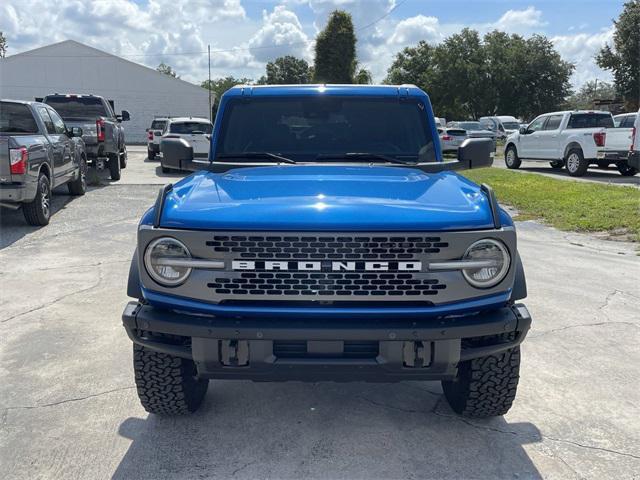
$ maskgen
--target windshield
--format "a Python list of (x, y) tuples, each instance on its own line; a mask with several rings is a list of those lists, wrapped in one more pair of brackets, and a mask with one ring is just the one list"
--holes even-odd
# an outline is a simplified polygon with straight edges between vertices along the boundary
[(109, 117), (101, 99), (93, 97), (71, 97), (62, 96), (58, 97), (46, 97), (44, 102), (54, 108), (63, 119), (94, 117)]
[(38, 127), (34, 118), (28, 106), (24, 104), (5, 102), (0, 102), (0, 132), (11, 133), (38, 133)]
[(505, 129), (512, 130), (517, 130), (520, 128), (520, 124), (517, 122), (502, 122), (502, 124)]
[(248, 152), (268, 152), (275, 153), (297, 160), (315, 160), (319, 155), (353, 153), (370, 153), (398, 157), (408, 157), (422, 161), (435, 161), (433, 143), (423, 104), (416, 100), (400, 101), (396, 98), (317, 96), (301, 97), (253, 98), (249, 101), (231, 100), (225, 109), (221, 133), (217, 151), (218, 156)]
[(207, 123), (195, 122), (176, 122), (170, 124), (170, 133), (181, 134), (191, 134), (194, 132), (201, 132), (207, 134), (211, 134), (212, 130), (212, 125)]
[(479, 122), (458, 122), (456, 127), (462, 128), (466, 130), (482, 130), (483, 128)]
[(166, 125), (166, 120), (154, 120), (152, 123), (150, 128), (154, 130), (163, 130)]

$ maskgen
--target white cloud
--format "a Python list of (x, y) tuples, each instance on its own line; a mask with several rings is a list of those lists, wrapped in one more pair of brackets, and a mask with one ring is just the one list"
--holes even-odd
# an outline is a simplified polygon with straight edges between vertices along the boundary
[(523, 10), (509, 10), (502, 15), (499, 20), (491, 25), (493, 28), (511, 33), (517, 33), (543, 27), (548, 23), (542, 20), (542, 12), (532, 6), (530, 6)]
[(582, 33), (570, 35), (556, 36), (551, 39), (562, 58), (577, 65), (572, 78), (572, 83), (577, 87), (590, 80), (597, 78), (600, 80), (610, 81), (612, 77), (610, 73), (599, 68), (595, 62), (594, 58), (603, 46), (608, 43), (612, 45), (614, 28), (613, 27), (595, 34), (590, 34)]
[[(263, 10), (263, 25), (249, 41), (249, 47), (253, 49), (252, 53), (255, 59), (259, 62), (266, 62), (280, 56), (287, 55), (292, 55), (309, 59), (309, 38), (305, 33), (299, 20), (296, 14), (282, 5), (277, 5), (271, 13)], [(278, 48), (269, 48), (273, 46), (282, 46)]]
[(442, 40), (443, 36), (441, 27), (439, 21), (436, 17), (419, 15), (401, 21), (397, 24), (395, 29), (389, 40), (390, 44), (406, 46), (416, 44), (423, 39), (428, 43), (436, 43)]

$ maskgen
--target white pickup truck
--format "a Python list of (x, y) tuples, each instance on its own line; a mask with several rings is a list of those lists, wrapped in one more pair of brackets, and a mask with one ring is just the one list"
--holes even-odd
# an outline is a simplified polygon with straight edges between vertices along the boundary
[(606, 130), (606, 136), (604, 146), (597, 151), (598, 166), (602, 168), (608, 167), (610, 163), (615, 163), (620, 173), (625, 176), (631, 176), (638, 173), (638, 168), (630, 165), (628, 161), (633, 142), (634, 125), (639, 114), (635, 113), (619, 114), (614, 117), (614, 128), (610, 128)]
[(570, 176), (581, 176), (585, 174), (590, 164), (597, 164), (597, 153), (599, 148), (604, 147), (606, 134), (606, 129), (614, 126), (613, 118), (610, 112), (602, 111), (563, 111), (543, 114), (534, 119), (527, 127), (521, 127), (519, 131), (508, 136), (505, 145), (505, 163), (508, 168), (515, 169), (520, 167), (522, 160), (526, 160), (550, 162), (551, 166), (557, 170), (565, 166)]

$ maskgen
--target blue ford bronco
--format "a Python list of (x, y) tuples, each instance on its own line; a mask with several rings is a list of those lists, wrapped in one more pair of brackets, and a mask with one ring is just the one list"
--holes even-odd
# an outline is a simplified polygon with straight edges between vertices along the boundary
[[(223, 94), (211, 142), (209, 161), (202, 170), (160, 190), (155, 205), (145, 213), (138, 227), (137, 249), (130, 267), (128, 295), (136, 299), (126, 306), (122, 321), (133, 344), (134, 372), (139, 398), (146, 411), (163, 415), (193, 412), (201, 405), (210, 379), (250, 379), (256, 381), (441, 381), (446, 400), (454, 411), (464, 416), (485, 417), (505, 414), (512, 405), (518, 385), (521, 343), (532, 322), (526, 307), (516, 302), (526, 296), (525, 274), (518, 254), (514, 223), (497, 202), (491, 187), (477, 185), (452, 170), (491, 166), (493, 159), (492, 139), (468, 139), (459, 148), (457, 160), (442, 157), (429, 96), (415, 86), (306, 85), (302, 86), (238, 86)], [(186, 161), (194, 159), (190, 145), (180, 138), (166, 145), (169, 154)]]

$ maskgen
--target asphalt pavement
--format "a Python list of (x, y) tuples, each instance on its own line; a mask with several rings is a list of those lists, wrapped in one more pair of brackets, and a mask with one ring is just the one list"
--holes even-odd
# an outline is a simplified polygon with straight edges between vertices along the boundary
[(126, 301), (126, 281), (139, 218), (155, 199), (159, 185), (179, 176), (159, 176), (158, 163), (145, 161), (145, 148), (132, 148), (122, 180), (93, 187), (84, 197), (54, 196), (51, 225), (41, 229), (25, 226), (21, 212), (1, 212), (0, 225), (0, 477), (8, 479), (320, 478), (369, 479), (387, 478), (632, 479), (640, 473), (640, 261), (634, 244), (601, 240), (585, 235), (561, 232), (534, 222), (518, 222), (519, 248), (528, 279), (529, 297), (526, 301), (535, 321), (522, 349), (521, 380), (515, 405), (506, 416), (489, 420), (470, 420), (455, 415), (444, 401), (439, 383), (405, 382), (397, 384), (335, 383), (254, 383), (247, 381), (213, 381), (202, 409), (190, 417), (162, 418), (147, 414), (139, 404), (134, 387), (130, 341), (120, 323)]

